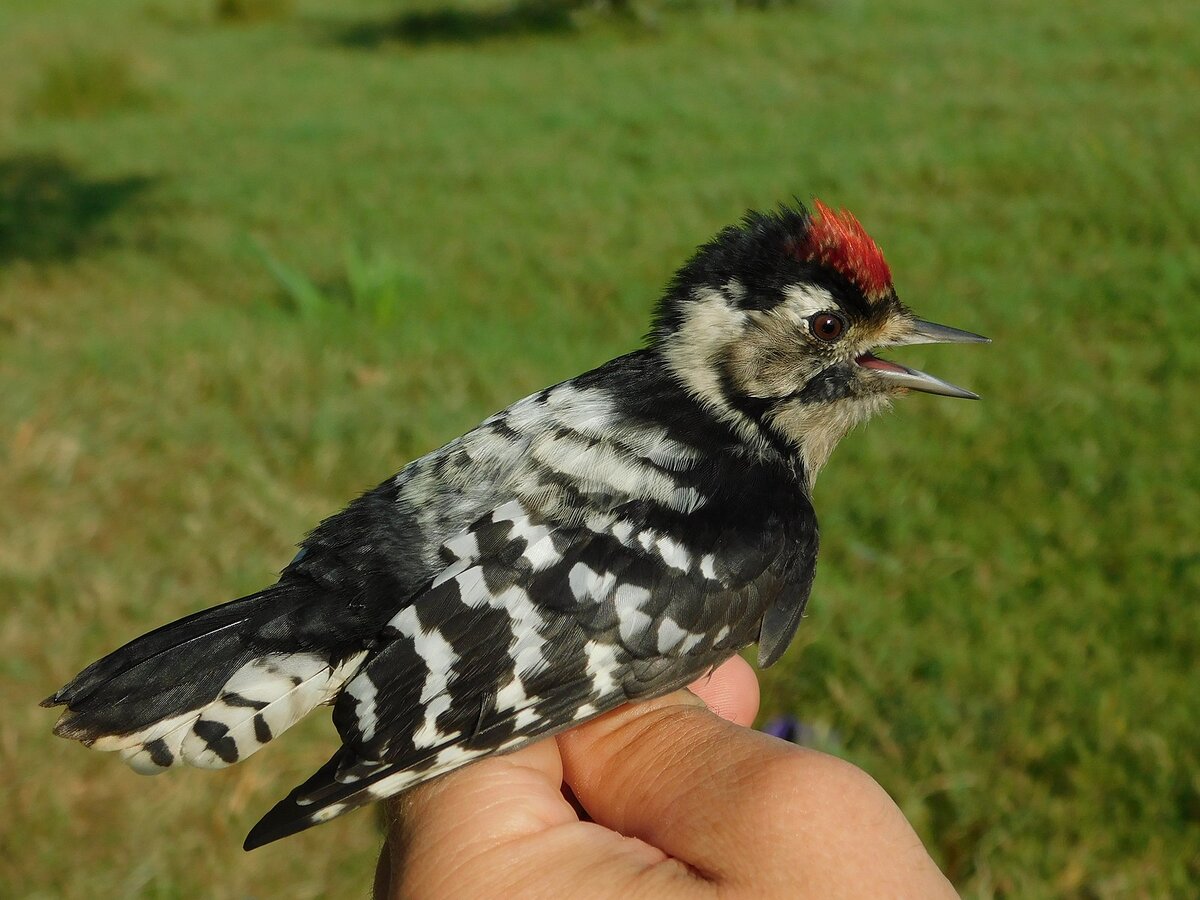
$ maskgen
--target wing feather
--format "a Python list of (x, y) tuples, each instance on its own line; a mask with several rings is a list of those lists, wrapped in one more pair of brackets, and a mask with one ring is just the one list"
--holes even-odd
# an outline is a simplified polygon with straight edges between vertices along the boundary
[(268, 814), (247, 840), (253, 847), (401, 791), (493, 752), (508, 752), (637, 698), (656, 696), (683, 686), (757, 636), (758, 621), (778, 580), (761, 577), (784, 553), (783, 533), (759, 528), (747, 535), (717, 518), (689, 517), (686, 535), (654, 504), (635, 502), (576, 526), (554, 525), (515, 501), (504, 504), (450, 540), (455, 563), (387, 624), (386, 643), (350, 680), (335, 705), (334, 720), (345, 744), (332, 760)]

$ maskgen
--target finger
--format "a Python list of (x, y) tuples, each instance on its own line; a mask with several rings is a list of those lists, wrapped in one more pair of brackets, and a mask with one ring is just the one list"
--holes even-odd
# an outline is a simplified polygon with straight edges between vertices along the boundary
[(657, 700), (625, 707), (558, 737), (565, 780), (596, 823), (655, 846), (716, 884), (753, 891), (755, 896), (827, 897), (951, 897), (956, 896), (893, 801), (867, 774), (845, 762), (735, 725), (700, 707), (692, 694), (680, 692)]
[(561, 761), (554, 741), (546, 739), (507, 755), (488, 758), (407, 791), (389, 804), (389, 876), (394, 889), (399, 880), (424, 885), (436, 881), (442, 871), (464, 867), (474, 857), (490, 848), (566, 823), (578, 822), (577, 816), (561, 792), (562, 776)]
[(712, 672), (690, 685), (689, 689), (703, 700), (708, 707), (718, 716), (739, 725), (750, 726), (758, 712), (760, 697), (759, 684), (753, 668), (741, 656), (734, 656)]
[[(636, 837), (693, 867), (702, 874), (719, 881), (751, 881), (761, 875), (759, 855), (775, 841), (790, 837), (791, 822), (773, 821), (762, 800), (780, 793), (772, 775), (794, 767), (795, 754), (806, 752), (718, 717), (685, 691), (655, 700), (629, 705), (558, 737), (565, 780), (594, 821), (622, 834)], [(728, 674), (740, 682), (735, 663)]]
[(583, 884), (602, 884), (604, 889), (587, 896), (627, 896), (634, 887), (647, 889), (647, 896), (674, 898), (693, 881), (689, 872), (658, 849), (580, 819), (562, 792), (561, 762), (554, 739), (546, 739), (512, 754), (484, 759), (405, 793), (391, 803), (389, 837), (376, 873), (376, 898), (494, 896), (561, 897)]

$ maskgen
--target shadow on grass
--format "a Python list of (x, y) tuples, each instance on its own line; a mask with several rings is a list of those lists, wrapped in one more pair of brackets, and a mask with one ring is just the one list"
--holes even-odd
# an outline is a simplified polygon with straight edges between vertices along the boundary
[(106, 227), (116, 213), (137, 199), (154, 181), (146, 176), (132, 176), (107, 180), (86, 178), (58, 157), (41, 153), (0, 158), (0, 264), (20, 259), (36, 262), (53, 262), (71, 259), (87, 248), (110, 236)]
[(494, 39), (524, 36), (561, 35), (576, 32), (584, 23), (606, 16), (635, 25), (657, 27), (661, 18), (668, 13), (698, 12), (710, 7), (725, 12), (731, 10), (761, 10), (778, 7), (814, 10), (823, 8), (831, 0), (681, 0), (677, 4), (657, 0), (511, 0), (507, 4), (500, 0), (494, 8), (457, 8), (453, 6), (404, 13), (383, 19), (366, 20), (337, 31), (332, 39), (343, 46), (355, 49), (373, 49), (390, 42), (414, 45), (445, 43), (472, 44)]
[[(399, 42), (411, 44), (456, 43), (470, 44), (498, 38), (532, 35), (565, 34), (575, 30), (573, 13), (585, 4), (580, 0), (518, 0), (513, 3), (494, 9), (457, 9), (450, 7), (432, 10), (410, 12), (382, 20), (364, 21), (342, 30), (336, 37), (338, 43), (354, 49), (372, 49), (389, 42)], [(620, 0), (614, 7), (624, 3)]]

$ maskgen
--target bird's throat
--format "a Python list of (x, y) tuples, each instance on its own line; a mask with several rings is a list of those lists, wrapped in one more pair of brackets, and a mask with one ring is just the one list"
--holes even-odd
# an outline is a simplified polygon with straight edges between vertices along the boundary
[(795, 447), (802, 463), (810, 489), (840, 440), (858, 424), (890, 406), (890, 399), (881, 393), (862, 397), (848, 397), (833, 402), (807, 403), (793, 400), (782, 404), (771, 418), (771, 427), (784, 440)]

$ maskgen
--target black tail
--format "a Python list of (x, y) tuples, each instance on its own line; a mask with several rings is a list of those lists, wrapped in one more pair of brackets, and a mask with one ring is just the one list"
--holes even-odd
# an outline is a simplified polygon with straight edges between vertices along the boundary
[(304, 651), (296, 633), (305, 629), (299, 623), (321, 618), (323, 594), (312, 583), (291, 581), (192, 615), (145, 634), (91, 665), (41, 705), (67, 707), (54, 732), (100, 750), (118, 750), (136, 770), (153, 774), (179, 762), (208, 767), (226, 766), (253, 752), (331, 695), (362, 658), (346, 647), (339, 653)]
[(215, 698), (218, 690), (240, 666), (261, 653), (246, 643), (242, 627), (252, 620), (283, 615), (296, 608), (298, 598), (277, 586), (191, 615), (143, 635), (88, 666), (61, 689), (41, 703), (47, 707), (66, 704), (68, 708), (55, 728), (57, 735), (87, 742), (105, 735), (139, 730), (168, 716), (199, 707)]

